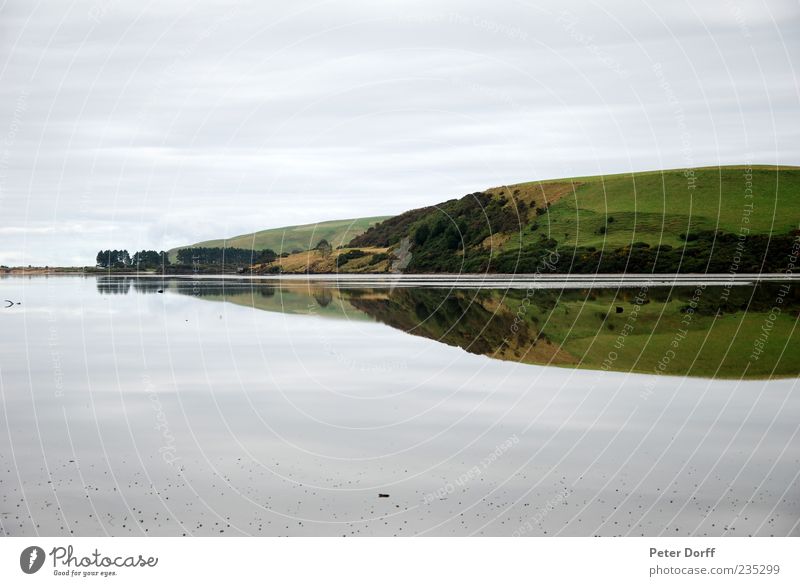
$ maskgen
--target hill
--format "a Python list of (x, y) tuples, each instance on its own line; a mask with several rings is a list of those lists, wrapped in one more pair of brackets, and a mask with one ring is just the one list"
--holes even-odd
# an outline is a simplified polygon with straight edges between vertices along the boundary
[(370, 227), (386, 219), (386, 216), (328, 221), (311, 224), (281, 227), (236, 236), (226, 239), (211, 240), (175, 248), (169, 251), (170, 259), (174, 261), (176, 251), (183, 248), (202, 247), (239, 248), (251, 250), (271, 249), (279, 253), (310, 250), (322, 239), (328, 240), (334, 248), (345, 244), (353, 238), (361, 234)]
[(497, 187), (429, 207), (412, 210), (379, 223), (351, 240), (348, 247), (395, 248), (404, 241), (410, 244), (411, 259), (405, 272), (535, 272), (545, 270), (561, 273), (622, 272), (750, 272), (782, 270), (795, 245), (800, 219), (800, 167), (729, 166), (682, 170), (659, 171), (538, 181)]

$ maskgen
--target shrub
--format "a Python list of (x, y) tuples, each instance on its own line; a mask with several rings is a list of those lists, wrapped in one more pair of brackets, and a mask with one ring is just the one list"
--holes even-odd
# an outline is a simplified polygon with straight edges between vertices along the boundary
[(419, 245), (423, 245), (427, 241), (430, 234), (430, 229), (427, 224), (422, 224), (416, 231), (414, 237), (415, 243)]
[(461, 238), (458, 231), (455, 227), (451, 225), (446, 230), (444, 236), (445, 240), (445, 244), (448, 249), (453, 250), (457, 249), (461, 244)]
[(336, 264), (337, 268), (343, 265), (352, 260), (363, 257), (367, 255), (364, 251), (356, 249), (343, 253), (339, 254), (336, 258)]

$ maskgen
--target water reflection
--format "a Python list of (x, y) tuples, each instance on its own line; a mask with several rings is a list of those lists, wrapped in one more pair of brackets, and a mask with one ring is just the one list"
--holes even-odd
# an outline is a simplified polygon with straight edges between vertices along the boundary
[(202, 286), (185, 279), (99, 278), (98, 293), (123, 294), (131, 289), (142, 294), (163, 291), (251, 307), (260, 310), (334, 318), (374, 320), (400, 330), (492, 358), (532, 364), (673, 375), (730, 378), (762, 378), (800, 375), (800, 350), (795, 327), (800, 309), (800, 288), (794, 283), (767, 283), (729, 286), (687, 286), (669, 287), (644, 285), (628, 288), (530, 289), (477, 289), (467, 290), (419, 287), (369, 288), (333, 283), (306, 281), (261, 282), (248, 280), (203, 281)]
[[(194, 279), (5, 278), (3, 296), (23, 303), (0, 309), (0, 396), (0, 535), (119, 535), (797, 535), (799, 526), (797, 414), (800, 410), (799, 379), (729, 381), (613, 372), (664, 366), (663, 374), (735, 374), (751, 361), (746, 376), (795, 373), (798, 363), (792, 329), (798, 315), (795, 289), (770, 286), (705, 290), (656, 288), (527, 290), (336, 287), (335, 283)], [(763, 346), (759, 361), (748, 358)]]

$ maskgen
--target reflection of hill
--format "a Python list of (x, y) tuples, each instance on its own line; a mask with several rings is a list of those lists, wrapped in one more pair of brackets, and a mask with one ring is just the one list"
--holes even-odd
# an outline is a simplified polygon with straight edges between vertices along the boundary
[[(797, 376), (800, 372), (800, 349), (794, 329), (800, 308), (800, 290), (797, 286), (760, 285), (733, 288), (707, 287), (698, 294), (696, 288), (604, 289), (580, 290), (538, 290), (528, 297), (525, 291), (450, 291), (412, 288), (400, 289), (377, 298), (349, 297), (350, 304), (383, 323), (401, 330), (495, 358), (543, 365), (576, 366), (589, 369), (727, 378), (765, 378), (771, 376)], [(754, 358), (754, 352), (762, 342), (766, 347)], [(768, 327), (770, 334), (764, 340), (763, 329)], [(771, 309), (777, 305), (782, 308), (777, 314)]]
[(355, 310), (342, 296), (342, 292), (336, 288), (315, 285), (308, 282), (280, 283), (279, 285), (248, 280), (211, 282), (203, 281), (199, 287), (184, 280), (175, 280), (170, 283), (170, 290), (182, 294), (217, 301), (223, 301), (260, 310), (289, 314), (316, 315), (332, 318), (364, 320), (370, 319), (367, 315)]
[(311, 282), (231, 280), (194, 282), (183, 279), (144, 279), (128, 278), (97, 279), (99, 293), (152, 293), (163, 287), (169, 292), (216, 301), (225, 301), (259, 310), (344, 319), (375, 320), (412, 335), (421, 336), (492, 358), (541, 365), (573, 366), (588, 369), (726, 378), (762, 378), (800, 375), (800, 341), (794, 331), (800, 309), (800, 288), (796, 284), (714, 287), (699, 290), (692, 287), (661, 288), (536, 290), (529, 296), (525, 290), (452, 290), (414, 287), (387, 289), (342, 289)]
[(352, 305), (383, 323), (410, 333), (460, 347), (469, 352), (507, 360), (520, 360), (533, 363), (576, 364), (577, 360), (566, 351), (553, 343), (539, 331), (535, 323), (515, 319), (514, 314), (499, 306), (492, 292), (451, 292), (439, 289), (419, 289), (405, 288), (396, 290), (389, 296), (382, 298), (349, 298)]

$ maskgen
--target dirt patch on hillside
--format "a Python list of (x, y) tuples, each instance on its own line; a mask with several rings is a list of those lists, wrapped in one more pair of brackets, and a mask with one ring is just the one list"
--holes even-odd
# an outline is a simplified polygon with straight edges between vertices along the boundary
[[(265, 273), (274, 272), (278, 267), (281, 273), (335, 273), (384, 272), (388, 271), (390, 260), (386, 259), (378, 262), (374, 262), (373, 254), (386, 254), (389, 248), (363, 247), (358, 249), (348, 248), (336, 249), (326, 254), (318, 250), (303, 251), (282, 257), (269, 265), (257, 265), (253, 268), (255, 272)], [(361, 257), (356, 258), (337, 266), (337, 257), (354, 250), (360, 250), (367, 254)]]
[(480, 243), (479, 247), (497, 253), (504, 249), (506, 244), (514, 234), (510, 233), (494, 233), (486, 238)]
[(529, 219), (533, 217), (537, 208), (545, 208), (556, 203), (564, 197), (571, 197), (576, 189), (584, 184), (580, 182), (532, 182), (521, 184), (495, 187), (486, 191), (496, 197), (505, 197), (508, 201), (507, 205), (519, 207), (519, 202), (524, 202), (529, 210)]

